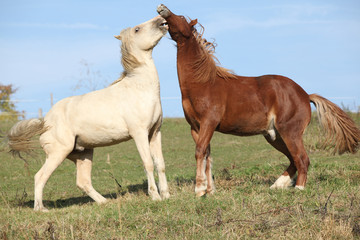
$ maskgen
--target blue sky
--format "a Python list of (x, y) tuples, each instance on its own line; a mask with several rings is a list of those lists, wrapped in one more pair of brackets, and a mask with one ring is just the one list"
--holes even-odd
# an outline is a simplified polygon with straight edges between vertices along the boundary
[[(150, 0), (114, 1), (76, 1), (72, 0), (52, 1), (34, 1), (2, 0), (0, 4), (0, 84), (12, 84), (19, 89), (14, 97), (18, 111), (25, 111), (27, 117), (36, 117), (40, 107), (45, 114), (50, 108), (50, 94), (53, 94), (55, 102), (69, 96), (86, 93), (90, 89), (85, 87), (74, 90), (78, 83), (92, 81), (91, 87), (101, 88), (106, 86), (118, 77), (122, 71), (120, 60), (120, 42), (113, 37), (123, 29), (146, 21), (157, 15), (156, 6), (162, 2), (175, 13), (195, 18), (205, 27), (205, 37), (210, 40), (214, 38), (217, 44), (216, 55), (224, 67), (231, 69), (239, 75), (254, 76), (269, 74), (280, 74), (291, 78), (304, 88), (308, 93), (317, 93), (338, 104), (357, 110), (360, 103), (360, 1), (302, 0), (287, 1), (283, 0), (223, 1), (187, 1), (154, 1)], [(155, 49), (153, 55), (160, 76), (162, 103), (165, 117), (179, 117), (183, 116), (176, 70), (176, 49), (173, 41), (166, 35)]]

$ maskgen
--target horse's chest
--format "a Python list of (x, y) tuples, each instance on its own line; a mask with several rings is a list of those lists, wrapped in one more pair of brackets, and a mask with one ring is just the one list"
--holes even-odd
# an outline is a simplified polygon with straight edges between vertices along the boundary
[(192, 126), (198, 125), (200, 119), (199, 118), (201, 115), (198, 108), (196, 108), (196, 104), (195, 102), (190, 100), (191, 99), (183, 99), (182, 103), (186, 119)]
[(187, 100), (183, 100), (182, 102), (184, 113), (189, 116), (193, 115), (193, 109), (190, 103), (191, 102)]
[(151, 119), (150, 125), (151, 129), (154, 125), (158, 123), (159, 119), (162, 118), (162, 111), (160, 102), (155, 104), (154, 103), (153, 110), (152, 117), (148, 119)]

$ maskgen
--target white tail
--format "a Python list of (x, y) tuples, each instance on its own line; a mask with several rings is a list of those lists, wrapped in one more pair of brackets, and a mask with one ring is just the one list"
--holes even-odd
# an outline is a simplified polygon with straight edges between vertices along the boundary
[(32, 139), (35, 135), (40, 135), (46, 131), (45, 124), (44, 120), (40, 119), (31, 119), (27, 120), (24, 120), (17, 123), (11, 128), (7, 136), (8, 140), (8, 145), (12, 154), (16, 156), (20, 156), (20, 153), (23, 152), (29, 154), (35, 148), (37, 141)]

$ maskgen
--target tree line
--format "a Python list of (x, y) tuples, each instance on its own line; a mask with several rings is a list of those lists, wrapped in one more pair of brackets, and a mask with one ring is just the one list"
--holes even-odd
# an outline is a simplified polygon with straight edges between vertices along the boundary
[(20, 117), (25, 115), (16, 110), (15, 103), (11, 101), (11, 100), (12, 95), (18, 90), (12, 84), (6, 85), (0, 83), (0, 121), (14, 121), (19, 120)]

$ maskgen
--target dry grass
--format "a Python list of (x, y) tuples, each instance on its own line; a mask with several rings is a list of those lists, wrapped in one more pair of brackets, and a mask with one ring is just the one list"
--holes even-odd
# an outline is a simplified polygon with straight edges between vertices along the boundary
[[(93, 171), (93, 184), (98, 191), (110, 199), (108, 203), (99, 206), (75, 187), (75, 166), (69, 161), (64, 162), (52, 176), (45, 188), (44, 197), (44, 204), (50, 209), (50, 213), (33, 212), (33, 175), (41, 167), (43, 157), (29, 161), (30, 165), (26, 168), (21, 160), (15, 159), (4, 153), (0, 153), (0, 239), (360, 239), (360, 154), (335, 156), (328, 150), (319, 149), (317, 139), (319, 135), (316, 124), (311, 125), (304, 138), (310, 154), (311, 164), (309, 172), (307, 188), (302, 192), (292, 188), (285, 190), (270, 190), (269, 187), (288, 165), (288, 161), (279, 153), (271, 148), (262, 137), (240, 138), (216, 133), (212, 141), (212, 152), (214, 159), (214, 174), (217, 191), (214, 195), (201, 198), (195, 198), (193, 184), (195, 172), (194, 147), (187, 123), (182, 119), (166, 119), (163, 126), (163, 147), (171, 196), (170, 200), (159, 202), (151, 201), (146, 193), (147, 185), (141, 161), (132, 141), (115, 146), (96, 150)], [(111, 161), (107, 163), (108, 153)]]

